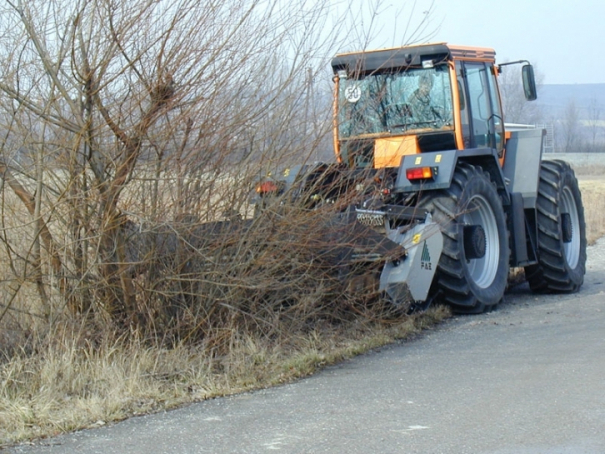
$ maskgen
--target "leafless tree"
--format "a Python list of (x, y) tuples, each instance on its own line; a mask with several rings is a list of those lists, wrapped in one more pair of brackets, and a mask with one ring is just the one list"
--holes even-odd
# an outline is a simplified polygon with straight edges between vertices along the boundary
[[(3, 65), (0, 86), (2, 94), (2, 169), (5, 183), (20, 200), (32, 220), (23, 244), (15, 245), (16, 238), (4, 236), (7, 255), (18, 250), (24, 266), (14, 270), (20, 277), (36, 281), (47, 318), (52, 312), (48, 285), (54, 280), (59, 293), (53, 296), (68, 304), (75, 313), (101, 308), (114, 320), (127, 321), (136, 310), (138, 293), (127, 249), (129, 226), (165, 222), (191, 212), (208, 221), (228, 209), (245, 212), (250, 186), (262, 168), (274, 167), (312, 151), (313, 143), (300, 135), (298, 108), (304, 104), (307, 70), (318, 71), (328, 54), (333, 35), (320, 32), (326, 6), (320, 2), (310, 7), (303, 1), (282, 8), (280, 1), (254, 2), (239, 0), (202, 2), (147, 0), (132, 2), (98, 0), (31, 2), (16, 0), (3, 4), (0, 36), (14, 44), (2, 46)], [(327, 121), (312, 133), (318, 142), (326, 131)], [(50, 267), (43, 272), (42, 249)]]
[(587, 125), (590, 132), (590, 151), (593, 152), (600, 151), (601, 146), (598, 142), (599, 137), (602, 133), (603, 128), (601, 118), (601, 107), (598, 103), (596, 98), (594, 96), (590, 101), (587, 109), (588, 111), (588, 123)]
[(564, 137), (564, 152), (566, 153), (581, 152), (583, 147), (580, 126), (581, 128), (579, 110), (574, 99), (570, 99), (566, 106), (561, 124)]
[(327, 60), (338, 47), (341, 20), (326, 14), (331, 2), (223, 0), (140, 0), (129, 2), (114, 0), (10, 0), (0, 5), (0, 56), (0, 112), (2, 192), (1, 266), (8, 277), (0, 288), (0, 320), (12, 309), (41, 317), (52, 325), (58, 317), (82, 317), (85, 322), (169, 338), (196, 339), (219, 325), (218, 336), (232, 323), (249, 324), (268, 332), (275, 329), (274, 318), (286, 315), (302, 324), (337, 292), (339, 270), (323, 260), (338, 253), (338, 241), (350, 241), (346, 236), (325, 237), (326, 219), (342, 206), (318, 204), (311, 213), (305, 207), (268, 209), (252, 220), (250, 196), (260, 177), (293, 164), (306, 164), (324, 155), (332, 125), (329, 89), (316, 79), (330, 80), (325, 73)]
[[(504, 111), (505, 121), (509, 123), (524, 124), (534, 124), (543, 122), (543, 113), (539, 105), (534, 102), (528, 102), (525, 97), (522, 82), (520, 65), (511, 65), (502, 67), (502, 72), (499, 78), (499, 83), (503, 106)], [(536, 79), (539, 90), (544, 78), (542, 74), (535, 67)]]

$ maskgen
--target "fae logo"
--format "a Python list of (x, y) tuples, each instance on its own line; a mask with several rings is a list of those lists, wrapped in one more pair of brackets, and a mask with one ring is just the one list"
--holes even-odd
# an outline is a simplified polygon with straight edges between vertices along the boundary
[(427, 245), (426, 240), (424, 243), (423, 250), (421, 256), (421, 269), (428, 270), (432, 270), (432, 265), (428, 246)]

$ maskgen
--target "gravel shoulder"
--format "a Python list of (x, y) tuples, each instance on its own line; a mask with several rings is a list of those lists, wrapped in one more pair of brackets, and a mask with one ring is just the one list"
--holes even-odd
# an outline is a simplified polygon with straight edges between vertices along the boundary
[(479, 316), (457, 317), (413, 341), (390, 346), (327, 369), (312, 377), (281, 387), (225, 398), (211, 400), (169, 412), (130, 419), (114, 425), (80, 432), (7, 449), (6, 453), (265, 453), (278, 451), (285, 453), (494, 453), (498, 454), (577, 453), (605, 453), (605, 257), (605, 238), (588, 250), (588, 266), (585, 284), (579, 294), (537, 296), (530, 293), (526, 285), (513, 288), (497, 311)]

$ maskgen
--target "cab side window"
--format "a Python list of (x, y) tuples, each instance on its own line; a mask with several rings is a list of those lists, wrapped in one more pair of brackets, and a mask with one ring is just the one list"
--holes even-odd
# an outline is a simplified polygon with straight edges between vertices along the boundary
[(474, 147), (488, 147), (497, 149), (500, 155), (503, 150), (503, 139), (504, 127), (500, 99), (497, 92), (496, 78), (492, 70), (492, 66), (485, 63), (476, 63), (464, 62), (466, 77), (468, 101), (471, 113), (471, 141)]
[(491, 112), (489, 96), (487, 89), (488, 85), (487, 80), (487, 71), (485, 63), (465, 63), (468, 91), (468, 99), (472, 116), (472, 129), (471, 134), (473, 146), (478, 147), (485, 147), (489, 146), (488, 140), (489, 130), (489, 126), (488, 122)]

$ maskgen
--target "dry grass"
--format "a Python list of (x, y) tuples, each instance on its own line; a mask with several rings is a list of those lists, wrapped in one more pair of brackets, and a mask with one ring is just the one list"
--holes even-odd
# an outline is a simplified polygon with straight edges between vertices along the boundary
[(579, 182), (582, 193), (583, 203), (585, 210), (585, 214), (588, 244), (593, 245), (597, 240), (605, 235), (605, 179), (587, 176), (587, 177), (579, 176)]
[(91, 343), (78, 344), (72, 335), (64, 334), (61, 340), (41, 349), (34, 355), (23, 353), (0, 365), (0, 446), (26, 439), (51, 436), (80, 428), (97, 426), (134, 415), (172, 408), (186, 403), (287, 382), (310, 374), (323, 367), (395, 341), (408, 338), (448, 317), (451, 313), (445, 308), (439, 307), (422, 314), (400, 318), (389, 323), (369, 321), (363, 317), (344, 326), (329, 326), (314, 329), (308, 333), (272, 340), (232, 332), (228, 341), (231, 347), (226, 355), (218, 357), (206, 346), (190, 347), (180, 346), (170, 349), (150, 347), (141, 342), (101, 341), (98, 346)]

